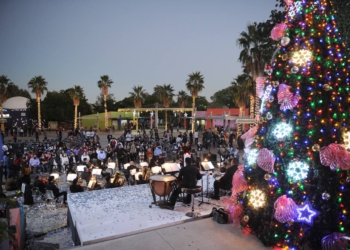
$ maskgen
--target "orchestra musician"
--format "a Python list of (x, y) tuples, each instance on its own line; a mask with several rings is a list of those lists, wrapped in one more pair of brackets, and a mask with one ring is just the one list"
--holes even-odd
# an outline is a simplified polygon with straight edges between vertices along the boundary
[(64, 199), (63, 197), (63, 204), (67, 205), (66, 200), (67, 202), (67, 193), (66, 191), (60, 192), (58, 188), (54, 182), (54, 176), (50, 176), (48, 180), (48, 183), (46, 185), (46, 190), (51, 190), (56, 198), (57, 198), (63, 195)]
[[(171, 195), (170, 200), (165, 208), (168, 208), (173, 209), (177, 200), (178, 196), (180, 193), (182, 188), (196, 188), (197, 184), (197, 181), (201, 179), (202, 177), (199, 171), (196, 167), (192, 165), (191, 158), (186, 158), (185, 160), (186, 166), (182, 168), (181, 169), (179, 173), (178, 180), (183, 182), (181, 186), (176, 188)], [(187, 194), (183, 201), (183, 203), (188, 204), (192, 203), (191, 202), (191, 195)]]
[(232, 179), (234, 174), (237, 170), (238, 168), (239, 160), (236, 158), (234, 158), (231, 162), (231, 166), (226, 169), (225, 173), (219, 180), (215, 180), (214, 183), (214, 194), (211, 198), (213, 199), (220, 200), (219, 191), (219, 189), (228, 190), (230, 190), (232, 187)]

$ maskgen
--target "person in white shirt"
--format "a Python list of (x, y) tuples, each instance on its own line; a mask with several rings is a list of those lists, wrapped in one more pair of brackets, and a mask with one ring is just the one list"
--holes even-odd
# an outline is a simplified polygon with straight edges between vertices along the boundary
[(97, 153), (98, 160), (97, 162), (98, 166), (102, 166), (103, 163), (104, 165), (106, 158), (106, 154), (104, 150), (102, 149), (98, 150)]
[(90, 161), (90, 157), (87, 152), (88, 151), (84, 151), (83, 155), (81, 157), (81, 162), (84, 162), (84, 158), (87, 158), (89, 163)]
[(198, 137), (199, 135), (197, 130), (196, 130), (193, 135), (195, 140), (195, 145), (199, 144), (198, 143)]
[(128, 131), (125, 137), (126, 141), (127, 142), (131, 142), (132, 135), (131, 137), (131, 135)]
[(67, 170), (69, 165), (69, 160), (66, 154), (67, 153), (63, 153), (63, 155), (62, 153), (60, 157), (61, 161), (61, 164), (64, 168), (64, 170)]

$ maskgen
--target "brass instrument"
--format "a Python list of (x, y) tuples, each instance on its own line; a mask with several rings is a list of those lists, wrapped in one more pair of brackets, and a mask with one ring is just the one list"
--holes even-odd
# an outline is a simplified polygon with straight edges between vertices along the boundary
[(112, 183), (119, 187), (124, 185), (126, 181), (126, 179), (124, 173), (117, 171), (116, 171), (113, 176), (112, 178), (111, 176), (111, 183)]

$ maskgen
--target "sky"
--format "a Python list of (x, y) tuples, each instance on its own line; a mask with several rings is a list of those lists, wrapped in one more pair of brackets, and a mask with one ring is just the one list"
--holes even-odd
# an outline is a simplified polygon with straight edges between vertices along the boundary
[(176, 92), (186, 89), (185, 85), (189, 74), (199, 70), (204, 77), (204, 90), (199, 94), (206, 97), (208, 101), (215, 92), (228, 87), (233, 79), (242, 73), (241, 64), (238, 60), (240, 49), (236, 44), (239, 34), (244, 31), (249, 23), (265, 21), (269, 18), (271, 10), (275, 8), (276, 0), (93, 0), (61, 0), (57, 1), (39, 0), (0, 0), (0, 75), (7, 75), (10, 80), (21, 88), (27, 89), (27, 83), (32, 77), (40, 75), (47, 79), (49, 91), (58, 91), (78, 85), (82, 86), (89, 102), (94, 103), (100, 91), (96, 84), (102, 75), (108, 75), (114, 82), (109, 92), (113, 94), (117, 102), (129, 96), (133, 86), (143, 86), (148, 93), (152, 93), (155, 85), (171, 84)]

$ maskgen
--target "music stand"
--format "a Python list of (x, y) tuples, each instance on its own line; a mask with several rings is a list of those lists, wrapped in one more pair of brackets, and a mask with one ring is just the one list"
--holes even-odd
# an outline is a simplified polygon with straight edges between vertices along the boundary
[(53, 173), (49, 176), (54, 176), (54, 180), (60, 179), (59, 178), (59, 174), (57, 173)]
[(148, 167), (148, 163), (146, 162), (140, 162), (140, 164), (139, 164), (141, 168), (144, 167)]
[(76, 174), (70, 173), (72, 174), (68, 174), (67, 177), (67, 181), (72, 181), (77, 178), (77, 174)]
[(162, 172), (162, 167), (158, 166), (155, 166), (151, 168), (152, 173), (155, 174), (160, 174), (158, 173)]
[(165, 171), (165, 173), (174, 172), (179, 172), (180, 170), (180, 165), (177, 163), (164, 163), (162, 166), (162, 167)]
[(116, 163), (114, 162), (108, 162), (107, 167), (107, 169), (111, 169), (112, 171), (111, 175), (112, 174), (114, 174), (116, 166)]
[(92, 175), (101, 175), (102, 169), (99, 169), (96, 168), (92, 169)]
[(83, 165), (78, 165), (77, 167), (77, 171), (80, 172), (84, 172), (84, 168), (87, 166)]
[[(202, 176), (203, 175), (205, 174), (207, 177), (207, 197), (208, 201), (205, 202), (204, 199), (204, 190), (202, 190), (202, 199), (199, 204), (198, 206), (199, 206), (204, 203), (206, 204), (210, 204), (209, 199), (209, 178), (209, 171), (211, 171), (215, 169), (212, 163), (213, 162), (207, 161), (203, 161), (205, 162), (201, 162), (201, 164), (202, 168), (206, 171), (201, 171)], [(203, 186), (203, 177), (201, 181), (202, 183), (202, 188)]]

